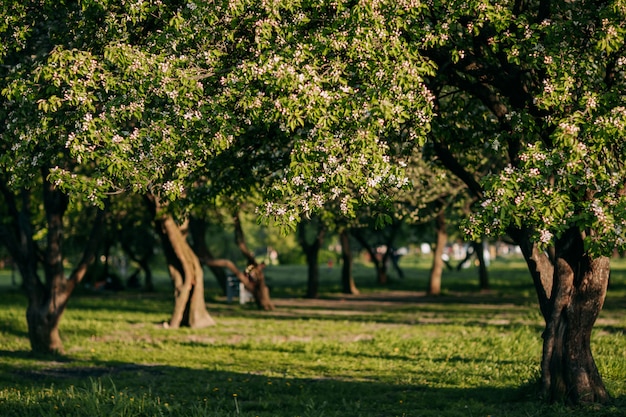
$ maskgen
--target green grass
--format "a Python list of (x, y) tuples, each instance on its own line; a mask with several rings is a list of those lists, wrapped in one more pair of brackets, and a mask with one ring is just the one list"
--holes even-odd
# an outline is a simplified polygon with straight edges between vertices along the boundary
[(72, 298), (60, 328), (67, 355), (53, 358), (34, 357), (30, 354), (24, 315), (26, 298), (11, 285), (10, 272), (0, 270), (0, 416), (377, 416), (623, 416), (626, 412), (626, 261), (615, 261), (611, 286), (604, 311), (596, 325), (592, 342), (596, 361), (614, 400), (609, 405), (591, 409), (569, 409), (561, 405), (547, 405), (538, 398), (537, 383), (541, 350), (542, 321), (535, 302), (532, 286), (521, 261), (495, 262), (490, 269), (492, 291), (479, 293), (475, 268), (444, 274), (444, 295), (434, 298), (419, 293), (427, 284), (428, 260), (406, 259), (406, 279), (393, 279), (388, 289), (377, 287), (372, 269), (358, 264), (354, 276), (364, 296), (347, 298), (338, 293), (339, 270), (322, 268), (322, 298), (315, 302), (299, 298), (305, 291), (305, 268), (301, 266), (272, 266), (267, 269), (277, 307), (274, 313), (261, 312), (249, 305), (227, 304), (208, 275), (207, 280), (207, 307), (218, 323), (214, 328), (167, 330), (161, 324), (168, 319), (172, 306), (171, 288), (165, 274), (157, 277), (158, 291), (152, 294), (130, 291), (115, 294), (81, 291)]

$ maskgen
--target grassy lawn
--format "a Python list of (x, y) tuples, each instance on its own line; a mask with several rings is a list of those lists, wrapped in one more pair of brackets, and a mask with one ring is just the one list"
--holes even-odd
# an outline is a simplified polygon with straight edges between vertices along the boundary
[(444, 295), (432, 299), (422, 294), (427, 282), (428, 260), (404, 259), (405, 280), (394, 279), (386, 289), (376, 286), (372, 268), (358, 264), (354, 275), (362, 296), (339, 295), (339, 268), (322, 268), (322, 297), (318, 300), (304, 300), (306, 274), (304, 266), (270, 266), (267, 270), (277, 308), (275, 312), (260, 312), (250, 305), (227, 304), (207, 274), (207, 306), (218, 324), (212, 328), (168, 330), (162, 326), (172, 310), (172, 293), (166, 275), (157, 278), (158, 292), (150, 294), (133, 291), (109, 293), (81, 291), (72, 298), (60, 327), (67, 354), (63, 357), (43, 358), (30, 355), (24, 314), (26, 300), (11, 283), (10, 271), (0, 271), (0, 416), (463, 416), (621, 416), (626, 415), (626, 261), (614, 261), (611, 288), (592, 340), (595, 358), (613, 399), (611, 405), (590, 409), (569, 409), (561, 405), (547, 405), (538, 398), (537, 383), (541, 350), (542, 323), (526, 268), (520, 260), (494, 262), (490, 268), (491, 292), (478, 292), (476, 269), (444, 272)]

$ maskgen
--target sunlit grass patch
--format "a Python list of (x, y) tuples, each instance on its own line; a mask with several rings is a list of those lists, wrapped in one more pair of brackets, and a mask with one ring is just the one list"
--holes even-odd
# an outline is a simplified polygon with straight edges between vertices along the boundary
[[(626, 274), (618, 267), (613, 275), (611, 293), (593, 334), (593, 352), (608, 389), (615, 398), (613, 404), (595, 409), (571, 409), (558, 405), (547, 405), (537, 397), (542, 323), (525, 271), (507, 264), (492, 265), (492, 292), (478, 292), (475, 271), (449, 274), (446, 294), (440, 297), (426, 297), (421, 290), (426, 270), (416, 269), (391, 291), (373, 285), (359, 297), (347, 297), (325, 288), (321, 300), (305, 300), (275, 292), (277, 311), (263, 313), (248, 305), (228, 304), (220, 295), (209, 300), (208, 307), (218, 325), (203, 329), (166, 329), (161, 324), (169, 318), (173, 302), (167, 280), (152, 294), (131, 291), (114, 294), (78, 293), (71, 301), (60, 328), (67, 352), (64, 357), (44, 358), (30, 356), (24, 315), (25, 298), (10, 286), (1, 293), (0, 335), (0, 416), (351, 416), (368, 417), (391, 416), (621, 416), (626, 405), (624, 382), (626, 375), (626, 319), (621, 306), (626, 298)], [(296, 267), (286, 267), (292, 275)], [(470, 285), (473, 291), (460, 291)]]

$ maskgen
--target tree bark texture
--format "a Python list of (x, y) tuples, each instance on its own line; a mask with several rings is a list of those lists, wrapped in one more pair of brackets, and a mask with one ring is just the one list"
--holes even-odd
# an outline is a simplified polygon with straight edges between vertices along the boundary
[(356, 295), (360, 293), (355, 284), (352, 273), (353, 261), (353, 257), (350, 244), (349, 233), (347, 229), (342, 229), (339, 234), (341, 247), (342, 268), (341, 272), (342, 290), (343, 294), (349, 294)]
[(433, 254), (433, 258), (431, 270), (429, 276), (429, 281), (427, 293), (430, 295), (439, 295), (441, 292), (441, 284), (444, 262), (442, 257), (448, 238), (445, 220), (445, 210), (442, 209), (435, 218), (436, 240), (436, 245)]
[(593, 257), (584, 251), (582, 232), (572, 228), (556, 241), (553, 263), (545, 252), (541, 252), (533, 245), (528, 242), (521, 246), (525, 257), (533, 275), (542, 312), (546, 323), (543, 335), (543, 348), (541, 366), (542, 393), (550, 402), (563, 401), (570, 404), (593, 403), (602, 403), (608, 401), (609, 397), (592, 355), (591, 346), (591, 332), (605, 300), (610, 272), (609, 258), (603, 256)]

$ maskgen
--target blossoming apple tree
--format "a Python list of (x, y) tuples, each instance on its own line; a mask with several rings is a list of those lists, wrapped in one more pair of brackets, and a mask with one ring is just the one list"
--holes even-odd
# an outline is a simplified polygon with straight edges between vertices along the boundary
[[(624, 16), (626, 5), (621, 2), (499, 2), (495, 4), (478, 2), (451, 2), (432, 7), (430, 14), (419, 21), (423, 53), (437, 63), (438, 71), (429, 84), (437, 98), (438, 118), (433, 123), (433, 145), (446, 166), (466, 182), (481, 202), (477, 212), (467, 223), (467, 232), (479, 236), (483, 234), (507, 234), (520, 245), (534, 281), (545, 326), (541, 371), (545, 398), (575, 403), (604, 401), (609, 398), (591, 354), (591, 330), (605, 300), (609, 275), (609, 257), (615, 249), (624, 249), (625, 183), (624, 112)], [(477, 176), (471, 165), (463, 162), (462, 152), (468, 148), (492, 162), (491, 175)]]
[[(22, 275), (29, 301), (27, 319), (32, 350), (39, 352), (63, 351), (58, 325), (70, 295), (83, 276), (97, 249), (103, 213), (97, 215), (91, 239), (82, 258), (69, 278), (65, 276), (63, 247), (64, 215), (76, 197), (105, 209), (107, 195), (127, 190), (158, 195), (163, 198), (180, 195), (182, 189), (176, 179), (186, 173), (194, 151), (202, 152), (201, 146), (191, 147), (181, 141), (181, 130), (199, 120), (199, 114), (193, 111), (202, 90), (195, 71), (193, 76), (184, 71), (186, 57), (174, 54), (154, 53), (153, 49), (168, 43), (160, 37), (169, 26), (174, 11), (163, 3), (125, 2), (116, 3), (89, 1), (59, 5), (55, 2), (8, 2), (1, 12), (0, 43), (1, 94), (0, 115), (3, 121), (0, 131), (0, 184), (4, 201), (9, 209), (1, 230), (2, 241), (9, 247)], [(194, 311), (202, 322), (211, 321), (201, 299)], [(44, 221), (39, 229), (35, 221), (40, 200), (45, 210)], [(44, 280), (40, 279), (37, 269), (41, 263), (45, 272)]]

